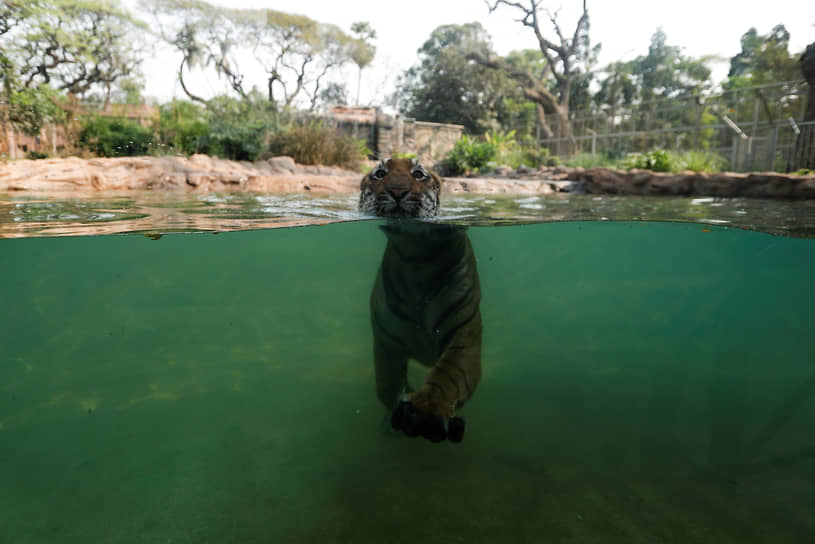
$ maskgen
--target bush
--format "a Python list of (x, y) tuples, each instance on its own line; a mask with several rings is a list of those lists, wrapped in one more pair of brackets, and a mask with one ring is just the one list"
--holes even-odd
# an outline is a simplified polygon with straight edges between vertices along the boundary
[(36, 150), (29, 150), (26, 154), (25, 158), (31, 160), (36, 160), (45, 159), (49, 157), (49, 153)]
[(720, 155), (709, 151), (689, 151), (682, 154), (678, 157), (676, 162), (679, 170), (690, 170), (696, 172), (717, 172), (722, 170), (727, 164), (727, 160)]
[(176, 152), (188, 155), (198, 153), (210, 154), (212, 142), (209, 136), (210, 130), (206, 121), (207, 112), (204, 108), (190, 102), (174, 100), (170, 103), (162, 105), (160, 109), (160, 126), (159, 131), (161, 143)]
[(655, 150), (646, 153), (633, 155), (621, 161), (623, 167), (645, 169), (657, 172), (679, 172), (685, 170), (690, 170), (696, 172), (715, 172), (720, 171), (726, 166), (727, 160), (715, 153), (707, 151), (691, 151), (680, 153), (662, 150)]
[(598, 154), (585, 153), (581, 153), (572, 156), (565, 160), (564, 164), (570, 167), (592, 168), (596, 167), (613, 168), (617, 167), (617, 161), (606, 156)]
[(251, 93), (246, 99), (218, 96), (209, 101), (206, 108), (190, 102), (176, 100), (163, 106), (160, 111), (160, 126), (161, 146), (167, 146), (171, 150), (185, 155), (201, 153), (233, 160), (256, 161), (263, 152), (266, 136), (275, 126), (277, 114), (267, 100)]
[(444, 165), (451, 175), (456, 175), (474, 171), (480, 171), (486, 168), (491, 161), (496, 158), (496, 148), (487, 141), (479, 142), (474, 138), (464, 134), (455, 144), (453, 148), (444, 160)]
[(648, 152), (632, 156), (629, 163), (629, 167), (633, 168), (649, 170), (656, 172), (667, 172), (676, 171), (675, 166), (676, 165), (675, 156), (664, 150), (654, 150)]
[(312, 123), (307, 125), (297, 126), (274, 134), (270, 137), (268, 145), (268, 156), (283, 155), (292, 156), (297, 163), (313, 165), (318, 164), (356, 169), (359, 165), (371, 152), (365, 145), (363, 141), (359, 140), (318, 123)]
[(148, 128), (143, 127), (137, 123), (118, 118), (94, 116), (83, 120), (79, 135), (79, 145), (101, 157), (133, 156), (146, 154), (153, 140), (153, 132)]

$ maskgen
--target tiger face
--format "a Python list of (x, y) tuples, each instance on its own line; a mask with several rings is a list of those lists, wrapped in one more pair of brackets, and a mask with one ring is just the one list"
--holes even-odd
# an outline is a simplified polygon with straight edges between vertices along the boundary
[(438, 175), (420, 165), (417, 159), (386, 158), (382, 160), (373, 170), (362, 179), (359, 208), (362, 212), (384, 217), (432, 217), (438, 214), (441, 179)]

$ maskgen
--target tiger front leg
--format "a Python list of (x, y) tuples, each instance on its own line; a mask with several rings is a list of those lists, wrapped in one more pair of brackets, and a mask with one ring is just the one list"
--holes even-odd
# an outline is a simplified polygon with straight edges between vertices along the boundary
[(465, 428), (464, 419), (455, 416), (456, 410), (468, 400), (474, 391), (481, 376), (481, 327), (480, 314), (473, 321), (458, 331), (451, 340), (439, 360), (429, 372), (422, 386), (415, 392), (406, 394), (394, 411), (392, 418), (392, 426), (410, 436), (422, 436), (434, 442), (439, 442), (448, 439), (454, 442), (461, 442)]

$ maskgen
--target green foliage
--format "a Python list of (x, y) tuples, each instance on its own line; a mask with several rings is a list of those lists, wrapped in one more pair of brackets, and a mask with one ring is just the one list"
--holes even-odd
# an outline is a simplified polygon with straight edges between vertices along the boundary
[(351, 25), (351, 32), (356, 35), (357, 41), (353, 43), (350, 49), (350, 58), (358, 67), (360, 71), (370, 64), (374, 59), (376, 47), (370, 42), (376, 38), (376, 32), (368, 22), (356, 22)]
[(153, 130), (143, 127), (137, 123), (118, 118), (95, 116), (83, 120), (79, 135), (79, 145), (98, 156), (103, 157), (137, 156), (147, 154), (153, 141)]
[(633, 168), (649, 170), (656, 172), (670, 172), (675, 170), (674, 165), (673, 156), (664, 150), (655, 150), (645, 153), (633, 155), (630, 159), (629, 166)]
[(730, 69), (728, 73), (729, 81), (723, 86), (727, 88), (737, 88), (741, 86), (752, 86), (795, 79), (799, 77), (799, 66), (796, 58), (790, 55), (788, 48), (790, 34), (783, 25), (779, 24), (774, 27), (771, 32), (765, 35), (759, 35), (755, 28), (750, 28), (741, 38), (741, 51), (730, 59)]
[[(11, 5), (19, 11), (19, 18), (4, 36), (5, 55), (15, 64), (17, 83), (24, 88), (33, 88), (45, 83), (80, 96), (94, 89), (109, 89), (118, 79), (134, 74), (141, 62), (139, 51), (146, 25), (133, 17), (122, 8), (117, 0), (84, 0), (80, 2), (64, 0), (38, 0), (34, 2), (3, 2), (4, 9)], [(24, 8), (16, 7), (16, 4), (26, 4)]]
[(162, 146), (166, 146), (177, 153), (186, 154), (202, 153), (207, 154), (213, 153), (215, 150), (211, 148), (210, 129), (207, 123), (207, 109), (190, 102), (177, 100), (160, 106), (159, 135)]
[(719, 172), (726, 166), (727, 160), (719, 154), (708, 151), (698, 150), (696, 151), (689, 151), (679, 154), (678, 159), (675, 161), (679, 170), (690, 170), (696, 172)]
[(706, 65), (711, 59), (704, 57), (697, 59), (682, 55), (680, 47), (667, 44), (667, 37), (662, 28), (658, 28), (652, 36), (647, 54), (627, 62), (616, 61), (604, 69), (598, 81), (600, 88), (594, 96), (595, 103), (615, 106), (632, 104), (639, 101), (646, 102), (653, 100), (700, 92), (710, 86), (710, 70)]
[(226, 96), (218, 96), (207, 103), (207, 120), (210, 131), (208, 146), (211, 154), (235, 160), (257, 160), (263, 151), (267, 134), (277, 128), (277, 112), (274, 105), (265, 100), (259, 93), (250, 93), (245, 99), (238, 99)]
[(9, 96), (8, 117), (11, 124), (15, 129), (32, 136), (37, 136), (45, 123), (59, 120), (64, 117), (62, 110), (55, 104), (54, 100), (57, 95), (49, 86), (43, 85), (36, 88), (25, 88), (11, 92)]
[(516, 134), (514, 130), (506, 132), (496, 131), (486, 133), (481, 139), (464, 134), (444, 160), (444, 165), (449, 172), (454, 175), (472, 172), (483, 172), (496, 165), (506, 165), (516, 169), (523, 165), (536, 169), (551, 159), (548, 148), (540, 148), (532, 138), (516, 139)]
[(496, 148), (488, 142), (484, 141), (480, 141), (475, 138), (465, 134), (455, 143), (454, 147), (448, 154), (444, 161), (445, 167), (454, 175), (483, 170), (496, 158)]
[(26, 154), (25, 158), (31, 160), (38, 160), (48, 158), (49, 154), (45, 152), (34, 150), (29, 150)]
[(498, 131), (486, 132), (484, 135), (484, 141), (489, 145), (495, 149), (496, 155), (500, 156), (501, 154), (509, 152), (516, 148), (516, 142), (515, 140), (516, 130), (511, 130), (507, 132)]
[[(246, 75), (255, 72), (267, 72), (267, 100), (281, 110), (293, 105), (295, 99), (302, 100), (304, 93), (310, 106), (314, 107), (325, 76), (351, 60), (363, 67), (373, 60), (374, 49), (363, 40), (352, 37), (333, 24), (321, 23), (308, 17), (269, 9), (241, 9), (218, 6), (203, 1), (183, 0), (142, 0), (142, 5), (149, 10), (161, 31), (161, 38), (181, 54), (182, 60), (177, 72), (179, 82), (189, 98), (200, 103), (206, 102), (184, 79), (185, 70), (197, 68), (214, 70), (218, 77), (223, 77), (234, 92), (241, 97), (247, 97), (251, 93), (243, 88)], [(240, 55), (238, 49), (252, 50), (252, 55)], [(357, 27), (364, 36), (369, 36), (368, 28)], [(248, 69), (246, 64), (255, 64)]]
[(201, 153), (233, 160), (257, 160), (263, 151), (267, 134), (276, 127), (277, 115), (272, 106), (261, 97), (250, 93), (245, 100), (222, 96), (216, 97), (208, 102), (207, 108), (187, 101), (174, 101), (161, 107), (159, 129), (161, 145), (174, 152), (187, 155), (195, 153)]
[(479, 22), (460, 25), (443, 25), (436, 28), (418, 51), (420, 62), (408, 70), (399, 78), (393, 99), (399, 110), (407, 116), (426, 121), (461, 124), (469, 133), (480, 133), (500, 123), (497, 115), (505, 111), (511, 116), (521, 103), (528, 102), (521, 94), (517, 85), (505, 73), (466, 61), (466, 53), (479, 52), (485, 55), (492, 54), (489, 36)]
[(634, 168), (650, 170), (656, 172), (670, 172), (675, 173), (688, 170), (696, 172), (719, 172), (726, 166), (727, 162), (722, 156), (712, 152), (703, 150), (689, 151), (681, 153), (663, 150), (653, 150), (646, 153), (632, 155), (619, 161), (617, 166), (624, 168)]
[(596, 167), (611, 168), (615, 168), (619, 166), (619, 161), (611, 157), (599, 154), (581, 153), (572, 156), (565, 160), (564, 164), (570, 167), (587, 169)]
[(274, 133), (269, 140), (267, 156), (285, 155), (292, 156), (297, 163), (313, 165), (319, 164), (355, 168), (371, 153), (361, 141), (318, 123), (313, 123), (296, 127)]

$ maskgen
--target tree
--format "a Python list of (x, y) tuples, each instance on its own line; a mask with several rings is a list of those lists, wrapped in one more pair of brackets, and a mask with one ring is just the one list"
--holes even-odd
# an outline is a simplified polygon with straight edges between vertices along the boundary
[(324, 106), (336, 106), (343, 105), (348, 103), (348, 91), (345, 85), (334, 82), (331, 82), (319, 92), (317, 103)]
[(372, 62), (375, 56), (376, 47), (370, 42), (376, 38), (376, 32), (368, 22), (354, 22), (351, 27), (352, 33), (356, 35), (357, 41), (350, 51), (351, 60), (358, 66), (358, 73), (357, 90), (355, 103), (359, 106), (360, 98), (360, 91), (362, 70)]
[[(806, 169), (815, 170), (815, 125), (809, 124), (802, 126), (797, 136), (789, 166), (790, 170)], [(799, 60), (801, 73), (807, 82), (808, 90), (807, 106), (803, 122), (815, 122), (815, 41), (807, 46)]]
[(163, 40), (177, 49), (182, 57), (177, 71), (178, 79), (183, 91), (191, 100), (205, 105), (207, 101), (189, 88), (184, 78), (185, 70), (213, 68), (218, 77), (225, 77), (230, 88), (241, 97), (247, 97), (243, 85), (244, 77), (239, 67), (235, 51), (244, 38), (244, 25), (249, 23), (251, 16), (246, 10), (236, 10), (217, 7), (199, 0), (140, 0), (140, 5), (152, 14), (160, 35)]
[(815, 122), (815, 41), (807, 46), (805, 50), (799, 59), (801, 72), (808, 85), (808, 95), (807, 106), (804, 118), (804, 122)]
[[(523, 15), (519, 22), (534, 33), (542, 56), (546, 63), (542, 71), (537, 74), (517, 68), (494, 55), (486, 55), (476, 51), (469, 53), (466, 57), (483, 66), (502, 71), (519, 83), (525, 96), (537, 105), (540, 123), (546, 137), (552, 139), (558, 136), (567, 143), (562, 150), (571, 155), (577, 148), (569, 117), (572, 88), (580, 77), (587, 72), (600, 47), (591, 48), (589, 36), (589, 17), (585, 0), (582, 4), (582, 12), (571, 35), (567, 36), (558, 22), (558, 13), (542, 9), (542, 0), (532, 0), (513, 2), (506, 0), (487, 2), (490, 14), (503, 5), (513, 9)], [(545, 14), (556, 36), (556, 41), (549, 38), (549, 32), (545, 34), (541, 23), (541, 10)], [(559, 126), (559, 135), (552, 127), (550, 118), (554, 118)], [(554, 78), (554, 91), (546, 84), (549, 78)]]
[(697, 94), (709, 84), (710, 70), (706, 65), (708, 58), (695, 59), (682, 55), (680, 47), (667, 45), (667, 36), (661, 27), (652, 35), (647, 55), (637, 57), (631, 64), (631, 72), (635, 79), (638, 90), (638, 98), (645, 102), (657, 99), (669, 98), (689, 94)]
[[(761, 118), (773, 124), (777, 119), (797, 115), (801, 107), (800, 99), (791, 98), (797, 94), (795, 84), (786, 84), (801, 78), (797, 59), (788, 50), (790, 36), (784, 25), (778, 24), (768, 34), (760, 35), (755, 28), (751, 28), (741, 36), (741, 51), (730, 59), (730, 68), (727, 81), (722, 85), (725, 91), (734, 91), (732, 100), (734, 107), (737, 102), (735, 95), (738, 90), (748, 88), (761, 105)], [(762, 89), (761, 86), (775, 83), (780, 85), (774, 89)]]
[(136, 73), (141, 62), (137, 33), (146, 29), (145, 25), (122, 9), (116, 0), (85, 0), (81, 2), (65, 0), (41, 0), (30, 3), (4, 2), (4, 6), (10, 8), (11, 17), (17, 17), (15, 24), (9, 26), (10, 17), (4, 15), (0, 28), (7, 28), (6, 37), (9, 45), (4, 54), (15, 67), (17, 86), (30, 89), (46, 83), (56, 89), (82, 96), (95, 89), (103, 89), (107, 94), (117, 81)]
[(751, 28), (741, 36), (741, 51), (730, 59), (730, 69), (728, 73), (728, 83), (730, 88), (753, 86), (796, 79), (800, 77), (796, 60), (788, 51), (790, 35), (783, 24), (778, 24), (767, 35), (759, 35), (755, 27)]
[(465, 54), (475, 51), (486, 57), (493, 55), (489, 36), (479, 22), (460, 25), (443, 25), (436, 28), (418, 51), (420, 62), (408, 70), (399, 78), (394, 99), (399, 110), (406, 115), (427, 121), (462, 124), (470, 133), (480, 133), (494, 126), (497, 112), (505, 94), (512, 96), (512, 90), (506, 77), (500, 72), (466, 61)]
[[(317, 22), (307, 17), (270, 10), (263, 10), (264, 17), (255, 17), (249, 38), (255, 57), (262, 65), (268, 75), (267, 86), (269, 101), (288, 108), (301, 93), (307, 94), (311, 110), (315, 108), (323, 80), (329, 72), (340, 67), (353, 58), (351, 54), (361, 46), (361, 42), (349, 36), (334, 25)], [(275, 88), (281, 91), (280, 100), (275, 96)]]

